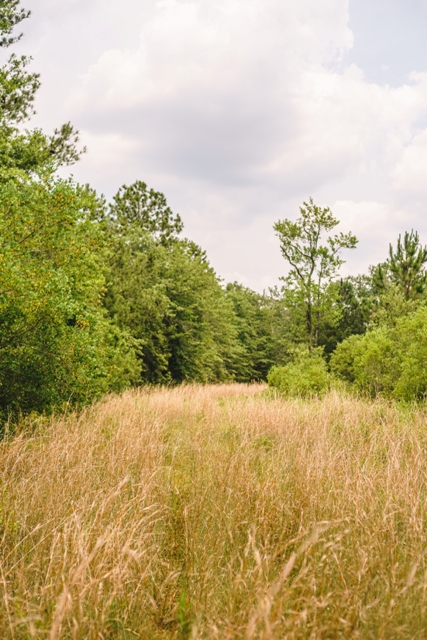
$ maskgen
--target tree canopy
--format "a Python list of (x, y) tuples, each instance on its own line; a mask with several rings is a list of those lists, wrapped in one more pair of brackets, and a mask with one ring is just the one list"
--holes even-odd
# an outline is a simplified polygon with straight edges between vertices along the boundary
[(413, 231), (404, 233), (403, 242), (400, 234), (398, 238), (396, 249), (393, 248), (392, 244), (389, 245), (389, 259), (384, 263), (377, 266), (373, 273), (374, 283), (377, 289), (380, 294), (384, 293), (390, 285), (395, 285), (401, 292), (406, 301), (420, 297), (425, 291), (427, 284), (427, 272), (425, 266), (427, 262), (427, 246), (421, 246), (418, 233)]
[[(25, 171), (53, 173), (61, 165), (74, 164), (85, 150), (78, 148), (79, 134), (69, 122), (57, 127), (52, 134), (46, 134), (39, 129), (23, 132), (21, 125), (34, 114), (34, 103), (37, 91), (40, 87), (40, 75), (30, 70), (32, 58), (28, 56), (18, 56), (12, 53), (8, 60), (0, 69), (0, 161), (1, 171), (17, 168)], [(23, 34), (13, 35), (16, 26), (30, 16), (30, 12), (21, 8), (19, 0), (0, 0), (0, 46), (4, 48), (10, 47), (20, 39)]]
[(290, 266), (289, 274), (281, 279), (285, 282), (285, 288), (294, 294), (294, 301), (303, 308), (305, 318), (306, 338), (310, 349), (318, 345), (321, 323), (325, 314), (327, 305), (327, 288), (337, 275), (339, 268), (344, 262), (340, 255), (341, 249), (354, 249), (357, 243), (356, 237), (351, 233), (330, 235), (326, 236), (326, 242), (322, 244), (323, 236), (331, 232), (339, 223), (328, 207), (318, 207), (311, 198), (308, 203), (304, 202), (300, 209), (300, 216), (295, 222), (289, 219), (285, 219), (275, 223), (274, 228), (280, 240), (280, 247), (283, 256)]
[[(101, 250), (104, 240), (100, 226), (92, 222), (101, 204), (94, 192), (69, 181), (53, 180), (44, 183), (23, 177), (3, 183), (0, 193), (0, 235), (1, 239), (0, 276), (0, 411), (45, 409), (69, 400), (81, 403), (114, 387), (119, 389), (136, 380), (139, 370), (129, 342), (108, 325), (101, 304), (103, 284)], [(117, 338), (121, 345), (117, 351)], [(123, 366), (118, 361), (123, 356)]]
[[(23, 129), (34, 111), (34, 100), (40, 85), (39, 75), (31, 70), (31, 58), (12, 54), (0, 70), (0, 420), (34, 411), (50, 411), (67, 403), (81, 405), (107, 392), (142, 384), (178, 384), (184, 382), (267, 381), (282, 393), (308, 395), (324, 393), (338, 380), (362, 392), (409, 400), (427, 395), (427, 351), (425, 347), (427, 296), (427, 246), (422, 246), (417, 231), (405, 232), (389, 250), (388, 258), (365, 275), (340, 277), (343, 250), (356, 248), (357, 238), (350, 232), (335, 232), (339, 222), (328, 207), (317, 206), (311, 198), (300, 207), (297, 220), (283, 219), (274, 225), (288, 269), (281, 286), (260, 294), (236, 282), (225, 284), (213, 269), (204, 250), (182, 234), (185, 226), (164, 195), (141, 180), (120, 187), (109, 203), (92, 189), (58, 177), (57, 168), (76, 162), (85, 150), (79, 147), (79, 134), (69, 122), (48, 134), (39, 129)], [(0, 0), (0, 46), (7, 49), (20, 39), (19, 25), (30, 15), (17, 0)]]

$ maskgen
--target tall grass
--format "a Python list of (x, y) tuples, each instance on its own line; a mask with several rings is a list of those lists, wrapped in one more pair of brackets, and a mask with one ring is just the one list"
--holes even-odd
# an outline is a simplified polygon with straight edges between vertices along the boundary
[(217, 638), (221, 639), (320, 638), (426, 638), (427, 634), (427, 424), (425, 409), (402, 409), (380, 402), (371, 403), (333, 394), (322, 400), (307, 401), (271, 399), (256, 385), (225, 385), (212, 387), (190, 386), (169, 390), (143, 390), (108, 399), (80, 414), (36, 423), (0, 445), (0, 637), (18, 640), (25, 638), (154, 639)]

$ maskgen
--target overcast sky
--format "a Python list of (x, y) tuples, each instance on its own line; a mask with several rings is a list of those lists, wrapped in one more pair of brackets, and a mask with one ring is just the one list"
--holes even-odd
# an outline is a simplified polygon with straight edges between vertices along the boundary
[(342, 222), (341, 229), (354, 231), (360, 240), (358, 249), (347, 255), (346, 273), (358, 273), (386, 257), (389, 241), (395, 241), (399, 232), (416, 228), (427, 244), (427, 0), (27, 0), (33, 16), (22, 25), (25, 35), (18, 50), (34, 57), (33, 68), (43, 74), (34, 123), (50, 130), (68, 120), (80, 129), (89, 154), (71, 170), (78, 181), (87, 182), (110, 198), (122, 184), (140, 179), (165, 194), (172, 209), (182, 215), (186, 235), (205, 247), (214, 269), (227, 281), (237, 280), (260, 291), (274, 284), (286, 268), (272, 226), (277, 219), (298, 216), (298, 206), (312, 195), (316, 203), (329, 206)]

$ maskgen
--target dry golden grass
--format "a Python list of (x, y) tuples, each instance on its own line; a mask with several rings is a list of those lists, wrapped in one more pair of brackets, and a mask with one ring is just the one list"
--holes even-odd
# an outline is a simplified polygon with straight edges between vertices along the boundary
[(206, 638), (232, 639), (361, 638), (427, 638), (427, 425), (425, 409), (399, 409), (381, 402), (371, 403), (333, 394), (320, 401), (287, 401), (268, 397), (258, 385), (225, 385), (212, 387), (190, 386), (169, 390), (143, 390), (108, 399), (80, 414), (37, 423), (24, 433), (0, 444), (0, 638), (19, 640), (24, 638), (143, 639)]

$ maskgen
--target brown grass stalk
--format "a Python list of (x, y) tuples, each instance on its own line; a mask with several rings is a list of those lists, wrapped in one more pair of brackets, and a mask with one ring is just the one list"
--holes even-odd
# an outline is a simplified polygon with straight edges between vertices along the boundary
[(0, 443), (0, 638), (18, 640), (30, 638), (63, 639), (209, 639), (426, 638), (427, 622), (427, 424), (425, 408), (400, 408), (390, 403), (359, 400), (334, 392), (321, 400), (299, 401), (270, 397), (260, 385), (186, 386), (173, 389), (141, 390), (110, 397), (78, 414), (35, 421), (19, 434)]

